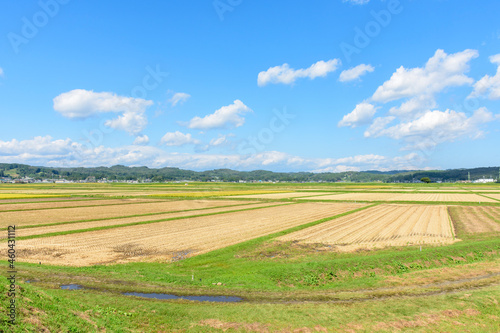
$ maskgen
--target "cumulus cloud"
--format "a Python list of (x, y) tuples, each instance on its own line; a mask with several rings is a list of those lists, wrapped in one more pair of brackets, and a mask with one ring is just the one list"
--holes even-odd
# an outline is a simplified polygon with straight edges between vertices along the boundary
[(486, 75), (475, 83), (473, 92), (469, 96), (469, 98), (478, 97), (487, 97), (492, 100), (500, 99), (500, 53), (489, 58), (491, 63), (498, 65), (496, 74), (493, 76)]
[(10, 141), (0, 141), (0, 155), (5, 156), (21, 154), (50, 156), (57, 155), (64, 155), (70, 153), (75, 148), (77, 144), (72, 142), (70, 139), (60, 140), (55, 140), (50, 136), (37, 136), (32, 139), (18, 141), (20, 140), (13, 139)]
[(363, 103), (358, 104), (352, 112), (344, 116), (342, 120), (338, 124), (339, 127), (343, 127), (348, 126), (354, 128), (362, 124), (369, 123), (372, 118), (375, 114), (377, 109), (374, 105), (366, 102), (361, 102)]
[(187, 127), (194, 129), (201, 129), (201, 130), (232, 127), (239, 127), (243, 125), (246, 119), (241, 115), (253, 111), (248, 107), (240, 100), (235, 100), (233, 103), (227, 106), (224, 106), (217, 110), (212, 114), (210, 114), (202, 118), (197, 116), (193, 118), (188, 122)]
[(374, 67), (368, 64), (361, 64), (357, 66), (341, 72), (339, 79), (339, 81), (343, 82), (352, 81), (358, 79), (362, 76), (369, 72), (373, 72), (374, 71)]
[(120, 96), (110, 92), (105, 92), (95, 93), (97, 92), (81, 89), (77, 89), (61, 94), (53, 99), (54, 109), (65, 117), (73, 119), (78, 118), (82, 119), (105, 113), (122, 113), (119, 117), (115, 119), (106, 121), (106, 125), (113, 128), (123, 130), (131, 134), (136, 135), (146, 127), (147, 123), (147, 119), (144, 113), (147, 108), (153, 104), (153, 101), (137, 98)]
[(132, 135), (136, 135), (142, 131), (147, 125), (147, 119), (143, 113), (125, 112), (116, 119), (108, 120), (105, 123), (106, 126), (116, 129), (125, 131)]
[(432, 148), (441, 143), (446, 142), (451, 142), (463, 137), (468, 137), (475, 140), (484, 134), (481, 129), (481, 125), (495, 120), (496, 118), (492, 113), (485, 108), (480, 108), (469, 117), (464, 113), (451, 110), (441, 111), (429, 111), (416, 120), (405, 122), (386, 128), (382, 125), (387, 124), (388, 118), (381, 118), (377, 124), (377, 120), (365, 133), (365, 137), (375, 137), (386, 136), (398, 140), (402, 140), (407, 144), (406, 149), (411, 149)]
[(360, 155), (335, 159), (323, 159), (317, 160), (318, 168), (311, 171), (316, 173), (335, 172), (359, 171), (364, 170), (378, 170), (382, 171), (397, 170), (414, 170), (422, 167), (418, 167), (426, 160), (420, 155), (415, 153), (411, 153), (403, 156), (390, 157), (374, 154)]
[(424, 95), (419, 95), (421, 96), (414, 97), (406, 101), (397, 107), (393, 107), (389, 110), (389, 114), (405, 119), (411, 119), (419, 116), (424, 112), (436, 107), (437, 107), (437, 104), (432, 96)]
[(388, 116), (386, 117), (381, 117), (375, 118), (369, 128), (365, 131), (364, 136), (367, 137), (376, 137), (385, 129), (387, 125), (397, 118), (393, 116)]
[(180, 103), (181, 104), (188, 100), (188, 99), (192, 96), (186, 93), (178, 92), (179, 93), (175, 93), (168, 101), (172, 104), (170, 105), (175, 106)]
[(374, 164), (379, 163), (384, 160), (385, 160), (385, 157), (380, 155), (372, 154), (368, 154), (366, 155), (359, 155), (351, 157), (339, 158), (334, 160), (335, 165), (336, 164)]
[(225, 135), (219, 135), (219, 137), (217, 138), (215, 138), (210, 141), (210, 145), (213, 146), (219, 146), (225, 144), (223, 143), (227, 143), (227, 136)]
[(305, 78), (314, 79), (318, 77), (324, 77), (329, 73), (334, 71), (341, 65), (341, 61), (338, 58), (326, 61), (319, 61), (313, 64), (309, 68), (303, 69), (293, 69), (286, 63), (279, 66), (271, 67), (267, 70), (263, 71), (258, 74), (258, 86), (264, 86), (270, 83), (275, 84), (281, 83), (284, 84), (291, 84), (300, 78)]
[(188, 144), (199, 144), (202, 142), (198, 140), (193, 138), (192, 138), (191, 134), (185, 134), (179, 131), (175, 131), (177, 132), (169, 132), (164, 135), (161, 140), (161, 143), (167, 146), (180, 146)]
[(206, 152), (215, 147), (220, 147), (227, 146), (229, 143), (228, 137), (234, 136), (234, 134), (230, 134), (224, 135), (219, 134), (217, 138), (212, 138), (208, 144), (203, 145), (199, 145), (195, 147), (195, 152)]
[(317, 173), (337, 173), (348, 172), (353, 171), (354, 172), (362, 170), (358, 167), (341, 165), (336, 165), (338, 166), (334, 166), (328, 167), (312, 170), (312, 172)]
[(387, 102), (403, 98), (410, 98), (415, 96), (424, 95), (431, 96), (439, 92), (448, 87), (466, 85), (474, 83), (473, 79), (465, 75), (469, 68), (469, 63), (471, 59), (478, 57), (478, 52), (475, 50), (467, 50), (453, 54), (448, 55), (442, 50), (438, 49), (433, 56), (427, 62), (423, 68), (420, 67), (407, 69), (402, 66), (393, 74), (389, 80), (383, 83), (375, 92), (372, 97), (373, 100), (379, 102)]
[[(478, 52), (474, 50), (466, 50), (449, 55), (439, 48), (423, 67), (409, 68), (401, 67), (394, 72), (390, 79), (377, 88), (371, 99), (357, 105), (354, 111), (347, 115), (339, 122), (339, 126), (348, 126), (355, 127), (360, 124), (369, 123), (378, 108), (377, 103), (386, 104), (392, 101), (401, 100), (397, 106), (392, 106), (385, 115), (372, 119), (370, 126), (364, 131), (364, 137), (369, 138), (386, 137), (400, 141), (404, 150), (413, 149), (423, 151), (431, 149), (444, 142), (453, 142), (462, 138), (477, 139), (484, 135), (483, 127), (488, 123), (500, 118), (484, 108), (479, 108), (471, 115), (449, 109), (439, 111), (435, 96), (447, 88), (473, 84), (473, 80), (465, 74), (469, 71), (469, 62), (478, 56)], [(487, 76), (483, 78), (486, 84), (480, 85), (476, 82), (474, 94), (489, 94), (491, 99), (495, 94), (495, 79)], [(494, 63), (500, 65), (500, 55), (489, 58)]]
[(196, 154), (180, 153), (170, 153), (158, 147), (135, 145), (116, 147), (92, 146), (85, 143), (75, 142), (70, 139), (56, 140), (49, 136), (43, 137), (39, 136), (29, 140), (22, 140), (0, 141), (0, 163), (24, 163), (34, 165), (40, 165), (66, 167), (79, 167), (110, 166), (119, 164), (133, 166), (144, 166), (159, 168), (168, 166), (194, 170), (207, 170), (217, 168), (228, 168), (242, 170), (252, 170), (264, 168), (270, 170), (288, 170), (326, 172), (352, 170), (371, 170), (416, 169), (415, 162), (419, 160), (419, 155), (414, 153), (405, 156), (389, 157), (377, 155), (363, 155), (333, 159), (312, 159), (304, 158), (277, 151), (268, 151), (249, 155), (233, 154), (214, 154), (200, 153)]
[(149, 142), (150, 141), (148, 136), (147, 135), (143, 135), (141, 136), (137, 136), (134, 141), (133, 144), (136, 145), (147, 145)]
[(107, 113), (112, 112), (119, 113), (123, 112), (138, 113), (144, 112), (147, 107), (153, 104), (152, 101), (136, 98), (120, 96), (110, 92), (105, 92), (95, 93), (97, 92), (81, 89), (76, 89), (71, 91), (61, 94), (53, 99), (54, 109), (67, 118), (86, 118), (101, 113)]

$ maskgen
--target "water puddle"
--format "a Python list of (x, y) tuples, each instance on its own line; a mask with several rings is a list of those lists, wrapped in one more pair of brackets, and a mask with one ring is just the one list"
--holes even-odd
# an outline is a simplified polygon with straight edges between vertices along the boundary
[(69, 284), (67, 285), (61, 285), (60, 288), (66, 290), (79, 290), (84, 289), (84, 287), (80, 285), (76, 284)]
[(123, 295), (157, 299), (166, 300), (181, 299), (197, 301), (210, 302), (239, 302), (243, 300), (243, 299), (239, 297), (229, 296), (179, 296), (170, 294), (152, 293), (145, 293), (129, 292), (127, 293), (123, 293)]

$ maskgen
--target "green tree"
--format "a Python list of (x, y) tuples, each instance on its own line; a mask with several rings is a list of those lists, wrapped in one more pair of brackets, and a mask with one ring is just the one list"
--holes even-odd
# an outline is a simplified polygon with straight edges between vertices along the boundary
[(426, 183), (430, 183), (431, 181), (429, 177), (424, 177), (420, 179), (421, 181)]

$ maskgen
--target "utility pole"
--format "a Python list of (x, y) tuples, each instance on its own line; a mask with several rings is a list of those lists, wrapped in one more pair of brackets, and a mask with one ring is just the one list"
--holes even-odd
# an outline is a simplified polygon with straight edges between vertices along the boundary
[(470, 172), (468, 172), (468, 180), (469, 184), (471, 180), (470, 177)]

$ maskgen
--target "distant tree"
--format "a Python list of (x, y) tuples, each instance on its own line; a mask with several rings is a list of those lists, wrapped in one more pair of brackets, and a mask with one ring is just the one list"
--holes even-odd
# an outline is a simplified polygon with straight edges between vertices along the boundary
[(430, 183), (431, 181), (429, 177), (424, 177), (420, 179), (421, 181), (426, 183)]

